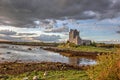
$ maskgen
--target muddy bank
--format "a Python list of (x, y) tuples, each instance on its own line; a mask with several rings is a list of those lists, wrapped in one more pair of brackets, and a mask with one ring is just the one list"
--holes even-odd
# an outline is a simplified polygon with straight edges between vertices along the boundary
[[(77, 51), (73, 50), (63, 49), (52, 47), (42, 47), (42, 49), (46, 50), (60, 53), (62, 55), (69, 57), (75, 57), (79, 56), (77, 57), (82, 56), (91, 57), (96, 58), (96, 56), (103, 54), (103, 53), (104, 52), (87, 52)], [(104, 54), (108, 54), (106, 53), (104, 53)]]
[(48, 62), (34, 63), (22, 63), (8, 62), (3, 62), (5, 63), (0, 63), (0, 74), (3, 74), (1, 75), (5, 74), (8, 75), (6, 74), (10, 75), (14, 75), (21, 74), (27, 72), (38, 71), (42, 71), (57, 70), (81, 70), (86, 69), (90, 66), (76, 66), (70, 65), (63, 63), (56, 62), (58, 63)]

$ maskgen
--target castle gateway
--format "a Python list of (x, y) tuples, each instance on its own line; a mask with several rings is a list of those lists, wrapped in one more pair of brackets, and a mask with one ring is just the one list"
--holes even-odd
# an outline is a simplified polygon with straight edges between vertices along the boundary
[(90, 45), (91, 44), (91, 40), (82, 40), (79, 35), (79, 30), (78, 32), (75, 28), (75, 30), (71, 29), (69, 33), (69, 42), (74, 43), (77, 45)]

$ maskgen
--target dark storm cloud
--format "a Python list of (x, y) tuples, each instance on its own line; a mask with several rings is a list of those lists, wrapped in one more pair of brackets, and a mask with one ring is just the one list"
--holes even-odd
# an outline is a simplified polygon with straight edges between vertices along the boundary
[[(6, 25), (10, 25), (18, 27), (27, 27), (31, 26), (35, 27), (35, 25), (33, 21), (39, 19), (51, 19), (49, 18), (61, 19), (65, 17), (79, 19), (86, 19), (97, 18), (101, 19), (106, 18), (111, 18), (115, 17), (120, 16), (120, 4), (119, 6), (120, 1), (118, 0), (0, 0), (0, 24)], [(2, 18), (2, 22), (1, 20)]]

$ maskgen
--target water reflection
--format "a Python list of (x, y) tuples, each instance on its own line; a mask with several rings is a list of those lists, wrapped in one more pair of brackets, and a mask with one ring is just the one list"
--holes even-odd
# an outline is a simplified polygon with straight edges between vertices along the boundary
[(80, 59), (76, 57), (69, 57), (69, 64), (74, 65), (79, 65), (80, 61)]
[(93, 59), (89, 59), (85, 57), (69, 57), (69, 64), (74, 65), (80, 65), (78, 66), (83, 65), (92, 65), (96, 64), (96, 61)]
[(63, 56), (58, 53), (53, 53), (55, 52), (46, 51), (39, 48), (41, 47), (33, 46), (24, 46), (14, 45), (4, 44), (0, 44), (0, 62), (9, 61), (11, 62), (12, 61), (28, 62), (43, 62), (41, 61), (48, 62), (58, 62), (70, 64), (75, 65), (91, 65), (96, 64), (95, 60), (83, 57), (67, 57)]

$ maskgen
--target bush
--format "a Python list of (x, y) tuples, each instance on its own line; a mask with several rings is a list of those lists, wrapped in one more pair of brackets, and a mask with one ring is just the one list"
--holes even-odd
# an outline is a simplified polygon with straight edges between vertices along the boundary
[(93, 42), (92, 41), (90, 45), (96, 47), (96, 44), (98, 43)]
[(68, 41), (65, 43), (63, 43), (58, 46), (59, 47), (66, 48), (77, 47), (77, 45), (73, 43), (71, 43)]
[(90, 79), (93, 80), (120, 80), (120, 53), (119, 55), (120, 51), (120, 50), (118, 51), (116, 52), (118, 53), (103, 55), (99, 55), (98, 58), (98, 64), (95, 66), (90, 67), (90, 68), (91, 69), (87, 70), (87, 73)]

